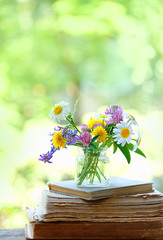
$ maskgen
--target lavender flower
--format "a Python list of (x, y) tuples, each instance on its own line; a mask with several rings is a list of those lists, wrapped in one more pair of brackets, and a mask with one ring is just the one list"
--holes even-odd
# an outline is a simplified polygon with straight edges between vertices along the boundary
[(63, 127), (57, 126), (57, 127), (53, 129), (56, 131), (60, 131), (64, 128)]
[(56, 126), (58, 127), (54, 128), (54, 132), (53, 133), (49, 133), (49, 137), (50, 136), (54, 135), (55, 132), (60, 132), (63, 128), (64, 127)]
[(53, 153), (57, 150), (54, 146), (52, 146), (50, 152), (49, 151), (45, 154), (40, 155), (40, 156), (39, 160), (45, 162), (43, 163), (49, 162), (47, 163), (51, 163), (53, 162), (49, 160), (53, 157)]
[(76, 143), (77, 139), (77, 135), (75, 134), (77, 134), (77, 130), (73, 130), (68, 127), (66, 127), (62, 132), (63, 137), (66, 139), (67, 143), (67, 144), (72, 145)]

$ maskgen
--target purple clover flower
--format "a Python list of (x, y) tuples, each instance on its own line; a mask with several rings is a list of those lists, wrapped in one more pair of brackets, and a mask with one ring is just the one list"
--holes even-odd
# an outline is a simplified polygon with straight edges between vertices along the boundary
[(89, 132), (82, 132), (80, 136), (79, 137), (79, 141), (82, 142), (85, 147), (87, 147), (89, 144), (92, 138)]
[(49, 151), (45, 154), (40, 155), (40, 156), (39, 160), (45, 162), (43, 163), (49, 162), (47, 163), (51, 163), (53, 162), (49, 160), (53, 157), (53, 153), (57, 150), (54, 146), (52, 146), (50, 152)]
[(111, 120), (108, 121), (107, 124), (113, 123), (117, 123), (116, 124), (121, 122), (122, 120), (123, 122), (123, 108), (121, 106), (115, 105), (111, 105), (113, 106), (108, 106), (108, 107), (105, 112), (105, 114), (110, 115), (111, 115)]

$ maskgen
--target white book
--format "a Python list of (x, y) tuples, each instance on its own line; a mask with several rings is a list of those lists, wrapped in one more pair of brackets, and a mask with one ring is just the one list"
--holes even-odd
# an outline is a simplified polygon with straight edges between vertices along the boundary
[(94, 200), (102, 198), (107, 198), (113, 196), (126, 195), (130, 195), (144, 193), (153, 192), (153, 183), (148, 181), (143, 181), (114, 176), (110, 176), (110, 185), (106, 187), (79, 187), (77, 184), (75, 180), (71, 180), (54, 182), (48, 182), (48, 184), (49, 190), (54, 192), (68, 195), (77, 196), (84, 199), (90, 200)]

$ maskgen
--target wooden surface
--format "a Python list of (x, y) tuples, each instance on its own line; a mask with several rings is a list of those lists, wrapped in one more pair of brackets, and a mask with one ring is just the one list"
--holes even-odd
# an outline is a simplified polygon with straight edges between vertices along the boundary
[[(25, 232), (24, 228), (20, 228), (18, 229), (0, 229), (0, 240), (26, 240), (25, 237)], [(152, 240), (156, 239), (160, 239), (162, 240), (162, 238), (157, 238), (157, 237)], [(122, 238), (125, 239), (127, 238)], [(149, 238), (144, 238), (147, 239)]]
[(24, 228), (21, 228), (17, 229), (0, 229), (0, 240), (25, 240), (25, 233)]

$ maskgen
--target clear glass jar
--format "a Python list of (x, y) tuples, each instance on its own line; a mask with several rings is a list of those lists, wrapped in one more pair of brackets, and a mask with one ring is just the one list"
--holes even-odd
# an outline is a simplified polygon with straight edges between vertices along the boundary
[(76, 161), (76, 179), (78, 187), (105, 187), (109, 186), (110, 167), (110, 163), (109, 159), (106, 155), (106, 148), (101, 148), (93, 149), (86, 147), (88, 148), (80, 148), (79, 150), (79, 154)]

